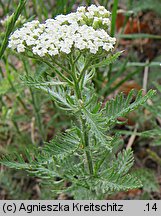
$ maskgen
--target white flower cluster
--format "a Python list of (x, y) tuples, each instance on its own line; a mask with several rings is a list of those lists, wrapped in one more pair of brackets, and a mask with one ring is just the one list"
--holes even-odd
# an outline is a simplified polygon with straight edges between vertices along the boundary
[(111, 23), (109, 18), (110, 16), (110, 12), (105, 9), (106, 8), (102, 6), (98, 6), (92, 5), (87, 8), (83, 6), (77, 8), (77, 10), (75, 13), (71, 13), (67, 15), (58, 15), (56, 18), (56, 19), (59, 23), (60, 24), (70, 24), (77, 23), (80, 25), (86, 25), (91, 26), (95, 29), (101, 28), (104, 29), (109, 30)]
[(75, 13), (71, 13), (67, 15), (59, 15), (54, 19), (47, 19), (44, 24), (40, 24), (37, 20), (30, 22), (26, 23), (23, 27), (15, 31), (11, 36), (9, 42), (9, 47), (13, 49), (17, 49), (17, 52), (25, 52), (25, 49), (30, 50), (35, 54), (41, 57), (46, 55), (55, 56), (62, 53), (69, 54), (73, 49), (86, 50), (93, 54), (97, 53), (100, 48), (108, 52), (112, 49), (116, 41), (116, 39), (109, 36), (108, 31), (110, 24), (109, 18), (110, 14), (105, 8), (101, 6), (97, 7), (94, 4), (89, 7), (79, 7)]

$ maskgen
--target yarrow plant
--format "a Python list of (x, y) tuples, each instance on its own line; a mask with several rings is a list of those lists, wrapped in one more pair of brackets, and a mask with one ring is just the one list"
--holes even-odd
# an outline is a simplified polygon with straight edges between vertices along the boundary
[[(75, 13), (71, 13), (67, 15), (59, 15), (53, 19), (48, 19), (42, 24), (37, 20), (23, 24), (23, 27), (17, 30), (10, 36), (9, 43), (10, 48), (24, 55), (38, 60), (47, 64), (55, 74), (54, 78), (49, 74), (45, 78), (35, 79), (30, 75), (23, 78), (26, 84), (46, 92), (53, 99), (60, 109), (67, 111), (66, 113), (74, 117), (72, 127), (59, 134), (52, 140), (39, 149), (36, 149), (32, 152), (27, 150), (24, 158), (16, 154), (14, 161), (12, 156), (4, 156), (1, 163), (12, 168), (23, 169), (34, 175), (43, 179), (51, 186), (53, 191), (58, 194), (63, 192), (71, 194), (76, 199), (103, 199), (106, 194), (141, 187), (140, 181), (129, 171), (133, 164), (133, 155), (131, 149), (120, 151), (123, 142), (119, 135), (114, 133), (112, 129), (115, 124), (119, 122), (118, 117), (124, 116), (146, 102), (154, 93), (151, 89), (144, 97), (140, 90), (134, 99), (134, 91), (130, 92), (126, 99), (122, 93), (104, 105), (103, 106), (95, 91), (92, 81), (93, 76), (97, 73), (97, 68), (108, 65), (116, 60), (120, 53), (111, 54), (117, 39), (110, 37), (110, 12), (101, 6), (92, 5), (88, 7), (79, 7)], [(66, 182), (70, 183), (68, 187), (64, 185)]]

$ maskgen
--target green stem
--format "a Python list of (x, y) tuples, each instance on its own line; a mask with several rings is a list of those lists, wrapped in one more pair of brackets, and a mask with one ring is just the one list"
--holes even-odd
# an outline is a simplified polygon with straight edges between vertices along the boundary
[(112, 67), (113, 67), (112, 62), (109, 66), (108, 75), (108, 81), (109, 83), (111, 79)]
[(0, 60), (8, 44), (8, 39), (10, 35), (14, 28), (16, 22), (18, 18), (25, 6), (26, 0), (20, 0), (19, 4), (16, 11), (15, 12), (12, 18), (11, 19), (10, 23), (7, 26), (7, 28), (4, 39), (0, 48)]
[(112, 16), (111, 27), (111, 37), (114, 37), (115, 33), (116, 22), (117, 14), (118, 2), (120, 1), (116, 0), (113, 0)]
[[(44, 131), (44, 128), (42, 124), (42, 121), (39, 107), (37, 105), (33, 90), (31, 89), (33, 88), (29, 87), (30, 93), (32, 98), (33, 106), (35, 112), (37, 123), (41, 137), (44, 141), (45, 138)], [(25, 71), (27, 76), (29, 75), (28, 68), (25, 60), (23, 59), (22, 59), (24, 66)]]
[(18, 134), (21, 135), (21, 133), (18, 125), (16, 121), (12, 120), (13, 124), (15, 127)]
[(37, 106), (34, 94), (31, 88), (30, 87), (30, 91), (32, 99), (34, 109), (36, 116), (36, 118), (38, 126), (40, 133), (42, 141), (43, 140), (45, 139), (44, 130), (42, 123), (40, 112), (39, 108)]
[(81, 51), (74, 61), (74, 64), (78, 61), (81, 56)]
[[(83, 147), (85, 150), (85, 152), (87, 160), (89, 171), (92, 176), (93, 174), (93, 164), (91, 154), (89, 148), (89, 143), (87, 131), (86, 127), (86, 123), (84, 119), (83, 119), (81, 115), (81, 121), (83, 137)], [(74, 61), (72, 60), (71, 59), (71, 63), (72, 77), (74, 82), (75, 92), (78, 100), (82, 100), (81, 92), (79, 86), (79, 81), (77, 77), (76, 77)]]
[(63, 71), (68, 73), (69, 75), (71, 73), (70, 69), (69, 71), (68, 68), (65, 67), (60, 63), (52, 58), (52, 62), (60, 67)]
[(47, 65), (53, 69), (54, 69), (55, 73), (56, 73), (65, 81), (71, 86), (73, 86), (73, 83), (61, 73), (58, 69), (48, 62), (44, 60), (40, 60), (42, 61), (47, 64)]
[[(119, 0), (114, 0), (113, 3), (112, 14), (111, 29), (111, 37), (114, 37), (115, 33), (116, 21), (117, 15), (118, 1)], [(111, 78), (111, 76), (113, 64), (110, 64), (109, 66), (108, 77), (109, 82)]]
[(86, 71), (86, 70), (90, 64), (91, 62), (91, 58), (85, 65), (80, 74), (79, 79), (78, 77), (78, 81), (79, 83), (84, 76)]
[(89, 150), (89, 144), (88, 135), (86, 131), (86, 129), (85, 120), (81, 118), (82, 127), (83, 131), (84, 144), (83, 148), (84, 147), (87, 160), (88, 164), (89, 171), (92, 176), (93, 174), (93, 164), (91, 154)]
[(97, 174), (98, 172), (98, 171), (107, 157), (108, 157), (109, 152), (107, 151), (105, 151), (104, 156), (102, 159), (102, 160), (99, 161), (99, 162), (95, 168), (94, 173)]
[(4, 74), (1, 67), (0, 68), (0, 73), (2, 77), (3, 78), (4, 78)]
[[(12, 89), (16, 94), (19, 94), (18, 93), (14, 85), (10, 76), (9, 64), (7, 58), (4, 58), (5, 66), (6, 69), (7, 79)], [(18, 100), (24, 109), (28, 112), (29, 112), (29, 110), (26, 105), (23, 101), (21, 97), (18, 95), (17, 96), (17, 100)]]
[(72, 76), (74, 82), (75, 92), (78, 100), (81, 100), (81, 93), (79, 88), (79, 84), (75, 75), (73, 73)]
[[(32, 56), (28, 54), (24, 54), (24, 56), (34, 59), (39, 60), (37, 61), (43, 62), (49, 66), (49, 67), (53, 69), (55, 73), (59, 76), (65, 81), (70, 85), (68, 86), (73, 86), (73, 84), (68, 78), (64, 76), (62, 72), (60, 71), (53, 65), (46, 60), (37, 56), (36, 55)], [(27, 50), (31, 52), (31, 50), (29, 49)], [(53, 62), (54, 64), (54, 61)]]

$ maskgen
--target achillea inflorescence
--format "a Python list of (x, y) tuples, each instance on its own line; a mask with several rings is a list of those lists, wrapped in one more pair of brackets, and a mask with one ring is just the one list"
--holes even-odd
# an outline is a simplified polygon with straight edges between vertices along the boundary
[(30, 21), (32, 22), (25, 23), (23, 27), (17, 30), (10, 36), (9, 45), (10, 48), (15, 49), (19, 52), (25, 52), (26, 49), (32, 51), (36, 55), (42, 57), (46, 55), (55, 56), (62, 54), (67, 54), (71, 53), (73, 49), (79, 49), (77, 50), (87, 51), (95, 55), (99, 50), (103, 50), (107, 52), (113, 49), (116, 39), (109, 36), (110, 24), (110, 12), (106, 10), (103, 6), (98, 6), (92, 5), (89, 7), (79, 7), (75, 13), (71, 13), (67, 15), (59, 15), (54, 19), (47, 19), (44, 24), (40, 24), (38, 20)]

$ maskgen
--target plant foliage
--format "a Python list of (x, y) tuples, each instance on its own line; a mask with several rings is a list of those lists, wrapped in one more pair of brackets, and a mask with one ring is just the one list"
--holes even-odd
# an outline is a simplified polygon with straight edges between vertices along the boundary
[[(51, 51), (57, 42), (51, 47), (43, 48), (46, 43), (46, 37), (43, 42), (41, 51), (45, 51), (43, 55), (33, 53), (29, 41), (25, 42), (26, 48), (24, 51), (19, 46), (19, 42), (17, 45), (24, 55), (21, 59), (14, 51), (9, 54), (14, 54), (18, 60), (22, 60), (24, 69), (24, 73), (21, 77), (23, 84), (20, 89), (16, 76), (11, 75), (12, 70), (19, 72), (4, 53), (8, 43), (8, 38), (15, 26), (16, 21), (24, 8), (26, 1), (21, 0), (15, 13), (8, 24), (6, 33), (2, 42), (0, 52), (0, 59), (4, 54), (3, 63), (4, 61), (7, 76), (5, 77), (2, 70), (0, 71), (3, 79), (1, 83), (0, 92), (1, 102), (3, 106), (2, 110), (3, 118), (7, 121), (7, 116), (11, 116), (12, 122), (20, 138), (16, 145), (24, 138), (18, 124), (14, 118), (22, 117), (13, 114), (18, 107), (17, 101), (21, 104), (25, 111), (25, 116), (31, 124), (31, 139), (26, 139), (26, 143), (30, 142), (27, 148), (22, 147), (11, 154), (5, 151), (1, 158), (0, 163), (10, 168), (25, 171), (30, 175), (38, 177), (43, 185), (49, 187), (55, 195), (66, 193), (72, 195), (76, 199), (104, 199), (105, 195), (114, 193), (118, 191), (124, 191), (141, 187), (140, 175), (131, 171), (134, 161), (133, 152), (131, 148), (127, 149), (123, 148), (124, 144), (120, 134), (115, 132), (113, 129), (116, 125), (122, 123), (118, 120), (143, 105), (154, 95), (155, 91), (149, 90), (145, 95), (141, 89), (140, 92), (130, 91), (127, 97), (122, 93), (119, 94), (114, 98), (105, 102), (105, 93), (114, 90), (139, 71), (135, 71), (129, 74), (113, 88), (109, 89), (125, 70), (129, 61), (125, 61), (119, 70), (111, 78), (112, 67), (122, 52), (113, 53), (111, 51), (115, 42), (111, 36), (114, 36), (117, 11), (118, 1), (114, 1), (112, 17), (112, 24), (110, 39), (112, 47), (110, 49), (110, 41), (106, 44), (104, 44), (106, 37), (101, 41), (101, 25), (98, 21), (96, 28), (99, 32), (98, 49), (90, 38), (92, 35), (85, 34), (89, 43), (83, 48), (78, 49), (75, 42), (71, 36), (69, 42), (73, 41), (69, 53), (65, 46), (60, 48), (58, 54), (53, 55)], [(51, 132), (52, 139), (46, 142), (45, 126), (46, 122), (42, 119), (41, 113), (48, 114), (48, 109), (43, 109), (44, 104), (48, 107), (51, 98), (53, 111), (58, 114), (58, 109), (62, 110), (62, 116), (69, 116), (72, 121), (69, 128), (69, 120), (58, 122), (63, 125), (60, 131), (53, 137), (54, 131)], [(97, 93), (93, 79), (100, 76), (104, 79), (105, 69), (109, 65), (107, 89), (101, 91), (102, 93), (101, 98)], [(41, 1), (37, 8), (34, 0), (33, 3), (34, 10), (40, 21), (48, 16), (47, 11), (48, 6)], [(12, 109), (7, 107), (2, 96), (12, 91), (16, 96), (16, 100)], [(58, 13), (66, 13), (70, 11), (75, 1), (63, 1), (64, 3), (59, 9), (53, 12), (54, 16)], [(34, 119), (30, 119), (30, 112), (32, 108), (35, 114), (36, 124), (40, 137), (35, 141)], [(64, 26), (62, 35), (59, 39), (60, 44), (64, 41), (63, 46), (68, 38), (66, 36), (66, 22), (61, 25)], [(91, 31), (93, 27), (94, 22), (84, 16), (83, 18), (87, 28)], [(32, 107), (28, 106), (24, 101), (27, 94), (30, 94), (31, 98), (27, 103), (32, 103)], [(56, 128), (55, 116), (50, 116), (54, 129)], [(42, 93), (38, 100), (34, 93), (35, 89)], [(53, 30), (47, 27), (40, 29), (46, 33)], [(31, 75), (34, 68), (37, 72), (33, 75)], [(81, 34), (74, 33), (78, 39)], [(34, 41), (36, 47), (37, 42), (34, 35)], [(154, 191), (155, 187), (151, 185), (151, 190)], [(24, 94), (24, 86), (28, 88)], [(60, 5), (60, 0), (54, 4)], [(103, 77), (100, 69), (104, 70)], [(79, 28), (83, 30), (81, 22)], [(26, 57), (31, 58), (31, 61), (24, 58)], [(18, 39), (13, 38), (13, 43)], [(83, 44), (78, 40), (80, 46)], [(59, 115), (59, 121), (61, 121), (61, 116)], [(85, 13), (88, 8), (84, 8)], [(85, 1), (89, 4), (91, 1)], [(40, 32), (36, 29), (37, 34)], [(23, 46), (24, 41), (21, 41)]]
[[(116, 154), (114, 150), (113, 141), (116, 142), (116, 137), (110, 136), (107, 132), (111, 126), (111, 122), (117, 122), (117, 118), (124, 115), (137, 108), (155, 93), (151, 90), (144, 96), (142, 96), (142, 91), (139, 91), (134, 101), (130, 103), (133, 97), (133, 91), (131, 91), (128, 97), (125, 99), (122, 94), (118, 95), (114, 100), (108, 101), (105, 107), (101, 108), (94, 98), (90, 104), (85, 105), (81, 104), (80, 111), (77, 112), (78, 119), (78, 123), (80, 116), (86, 121), (86, 132), (90, 133), (87, 138), (90, 146), (83, 146), (84, 139), (81, 131), (77, 126), (67, 131), (63, 134), (59, 134), (52, 140), (44, 145), (44, 147), (34, 150), (33, 153), (26, 151), (25, 155), (21, 156), (19, 154), (15, 154), (13, 161), (13, 155), (9, 156), (4, 156), (0, 163), (11, 168), (19, 169), (28, 171), (31, 175), (35, 175), (45, 180), (45, 183), (49, 183), (53, 182), (53, 189), (54, 193), (69, 192), (73, 194), (77, 194), (78, 190), (82, 190), (86, 189), (89, 197), (85, 197), (86, 199), (93, 196), (94, 193), (96, 198), (103, 198), (104, 194), (141, 187), (141, 182), (133, 174), (129, 174), (129, 171), (133, 164), (133, 154), (131, 149), (125, 150)], [(86, 156), (89, 152), (92, 158), (96, 158), (93, 161), (94, 172), (91, 176), (88, 172), (88, 168), (83, 162), (87, 160)], [(71, 182), (71, 186), (64, 188), (63, 184), (66, 181)], [(104, 154), (105, 150), (99, 152), (102, 148), (106, 149), (106, 154)], [(61, 180), (57, 182), (58, 176)], [(60, 187), (57, 191), (57, 184)], [(99, 153), (99, 157), (95, 157), (98, 155)]]

